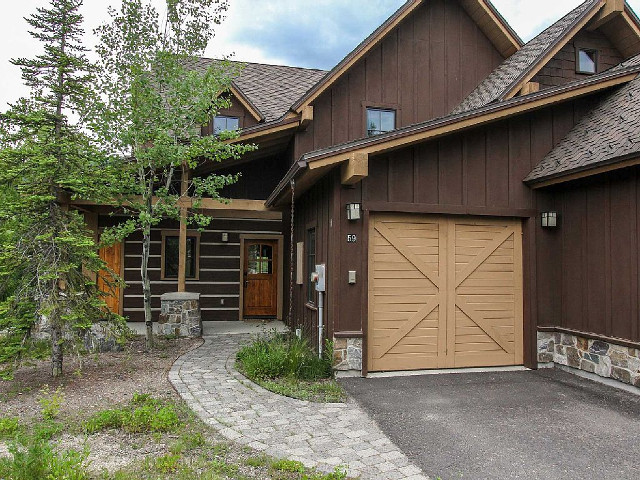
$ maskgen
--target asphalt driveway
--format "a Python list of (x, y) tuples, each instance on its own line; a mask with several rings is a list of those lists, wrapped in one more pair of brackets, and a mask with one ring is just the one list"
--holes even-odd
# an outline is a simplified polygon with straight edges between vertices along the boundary
[(381, 428), (425, 474), (445, 480), (460, 479), (640, 479), (640, 396), (608, 387), (558, 370), (540, 370), (516, 372), (453, 374), (369, 379), (353, 378), (340, 380), (344, 387), (375, 420)]

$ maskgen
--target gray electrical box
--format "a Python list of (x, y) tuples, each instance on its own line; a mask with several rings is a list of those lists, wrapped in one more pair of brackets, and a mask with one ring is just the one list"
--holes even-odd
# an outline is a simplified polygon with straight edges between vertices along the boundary
[(316, 291), (322, 292), (326, 292), (326, 279), (325, 264), (315, 265), (315, 272), (317, 275), (316, 279), (315, 286)]
[(356, 271), (354, 270), (352, 270), (348, 272), (348, 283), (351, 284), (356, 284)]

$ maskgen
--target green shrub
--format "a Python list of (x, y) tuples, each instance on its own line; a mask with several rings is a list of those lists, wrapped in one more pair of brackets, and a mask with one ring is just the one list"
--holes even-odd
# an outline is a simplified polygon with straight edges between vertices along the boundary
[(304, 465), (298, 461), (283, 459), (279, 460), (276, 460), (271, 463), (271, 467), (273, 470), (286, 472), (299, 473), (304, 473), (305, 469)]
[(69, 450), (58, 453), (43, 439), (30, 437), (9, 446), (10, 457), (0, 458), (0, 478), (15, 480), (55, 479), (74, 480), (89, 480), (89, 475), (87, 470), (89, 450), (81, 452)]
[(58, 387), (54, 392), (50, 392), (48, 385), (45, 385), (40, 391), (42, 395), (38, 400), (41, 407), (41, 414), (45, 420), (52, 420), (58, 417), (64, 399), (64, 395), (61, 387)]
[(318, 358), (306, 339), (299, 338), (294, 335), (283, 335), (275, 333), (257, 339), (251, 344), (241, 349), (236, 356), (241, 368), (248, 377), (254, 379), (271, 379), (285, 377), (296, 378), (302, 380), (314, 380), (332, 377), (332, 353), (329, 347), (322, 358)]
[(18, 432), (20, 428), (19, 419), (15, 417), (2, 417), (0, 420), (0, 438), (6, 438), (14, 436)]

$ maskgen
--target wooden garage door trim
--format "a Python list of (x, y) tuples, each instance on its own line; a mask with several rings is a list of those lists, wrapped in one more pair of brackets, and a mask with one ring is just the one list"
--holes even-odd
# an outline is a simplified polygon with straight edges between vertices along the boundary
[[(379, 214), (372, 216), (369, 225), (369, 283), (368, 287), (369, 299), (369, 371), (381, 370), (523, 364), (522, 233), (521, 222), (516, 220), (418, 215)], [(427, 265), (415, 251), (415, 243), (425, 239), (408, 238), (413, 242), (414, 249), (383, 222), (406, 223), (417, 229), (437, 226), (437, 268)], [(414, 364), (408, 359), (387, 362), (380, 360), (420, 324), (421, 330), (431, 332), (432, 338), (420, 337), (430, 352)], [(401, 269), (411, 278), (403, 282), (397, 278), (391, 287), (385, 283), (384, 304), (379, 302), (382, 313), (376, 311), (376, 286), (374, 277), (376, 270), (375, 250), (384, 247), (386, 253), (382, 256), (394, 258), (397, 263), (381, 262), (382, 281), (391, 279), (384, 270)], [(492, 313), (509, 304), (513, 304), (513, 328), (509, 331), (504, 324), (494, 325), (495, 319), (505, 312)], [(374, 327), (376, 316), (385, 318), (384, 324), (404, 322), (385, 338)], [(474, 288), (486, 302), (476, 307), (469, 297), (474, 300)], [(466, 259), (473, 255), (472, 259), (460, 269), (455, 262), (460, 258)], [(483, 278), (495, 278), (496, 287), (485, 286)], [(464, 347), (465, 341), (479, 351), (455, 351)], [(404, 311), (408, 303), (413, 303), (417, 311)], [(480, 251), (476, 241), (474, 234), (484, 242)], [(435, 227), (427, 235), (435, 242)], [(457, 233), (463, 236), (456, 251)], [(404, 258), (407, 263), (398, 268), (399, 258)], [(389, 256), (389, 246), (399, 255)], [(470, 286), (464, 284), (475, 273), (478, 278), (471, 278)], [(381, 245), (377, 239), (384, 239), (388, 244)], [(429, 292), (420, 289), (432, 284)], [(402, 306), (398, 311), (394, 310), (394, 304)], [(474, 327), (458, 326), (466, 322)], [(416, 297), (421, 303), (417, 306)], [(484, 271), (478, 271), (484, 265)]]

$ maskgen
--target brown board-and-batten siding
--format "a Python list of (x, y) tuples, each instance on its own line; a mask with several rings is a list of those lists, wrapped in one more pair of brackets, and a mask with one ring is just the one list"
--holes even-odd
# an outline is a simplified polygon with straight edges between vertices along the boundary
[[(339, 217), (339, 229), (330, 237), (336, 239), (328, 256), (333, 282), (328, 295), (339, 307), (331, 309), (334, 336), (348, 336), (367, 335), (366, 328), (369, 317), (367, 273), (368, 269), (368, 231), (372, 217), (380, 213), (404, 213), (503, 218), (521, 223), (524, 340), (523, 345), (524, 364), (533, 368), (536, 363), (535, 339), (538, 322), (551, 303), (552, 287), (540, 285), (539, 274), (547, 275), (548, 263), (538, 261), (538, 252), (548, 246), (538, 221), (539, 209), (550, 208), (552, 200), (548, 192), (535, 192), (522, 182), (525, 177), (573, 127), (596, 101), (592, 96), (544, 109), (528, 115), (494, 123), (435, 140), (369, 158), (369, 176), (353, 187), (341, 186), (339, 173), (333, 172), (324, 179), (333, 187), (333, 204)], [(344, 209), (348, 202), (361, 202), (364, 210), (363, 220), (352, 222), (347, 221)], [(322, 199), (304, 195), (297, 209), (314, 211)], [(349, 285), (347, 280), (350, 269), (358, 272), (356, 285)], [(357, 235), (357, 243), (346, 243), (347, 234)]]
[(559, 227), (542, 231), (538, 252), (538, 284), (545, 287), (545, 295), (540, 297), (540, 309), (544, 308), (538, 319), (540, 327), (553, 327), (640, 342), (640, 307), (637, 302), (640, 295), (640, 255), (638, 251), (640, 235), (640, 168), (632, 167), (623, 170), (550, 188), (549, 192), (553, 197), (547, 206), (559, 213)]
[[(236, 217), (216, 217), (214, 213), (211, 223), (199, 234), (199, 275), (197, 280), (187, 279), (186, 285), (187, 291), (201, 293), (200, 302), (203, 320), (233, 321), (239, 319), (241, 291), (240, 275), (241, 271), (241, 235), (258, 235), (273, 236), (282, 234), (282, 223), (281, 219), (265, 218), (251, 218), (251, 213), (247, 212)], [(124, 292), (123, 307), (123, 315), (133, 322), (144, 320), (143, 296), (140, 272), (142, 249), (142, 236), (138, 233), (127, 238), (124, 243), (125, 264), (124, 277), (127, 286)], [(170, 231), (177, 232), (179, 225), (175, 222), (164, 221), (152, 230), (151, 247), (149, 265), (152, 293), (151, 305), (154, 318), (160, 313), (160, 296), (164, 293), (177, 291), (177, 279), (162, 280), (161, 275), (162, 243), (162, 232)], [(228, 233), (228, 242), (222, 241), (222, 233)]]
[(406, 18), (377, 45), (353, 66), (330, 88), (314, 101), (314, 120), (307, 130), (296, 135), (295, 158), (309, 151), (364, 137), (366, 133), (366, 106), (396, 109), (396, 128), (401, 127), (446, 115), (470, 93), (504, 59), (456, 0), (430, 0), (425, 2)]

